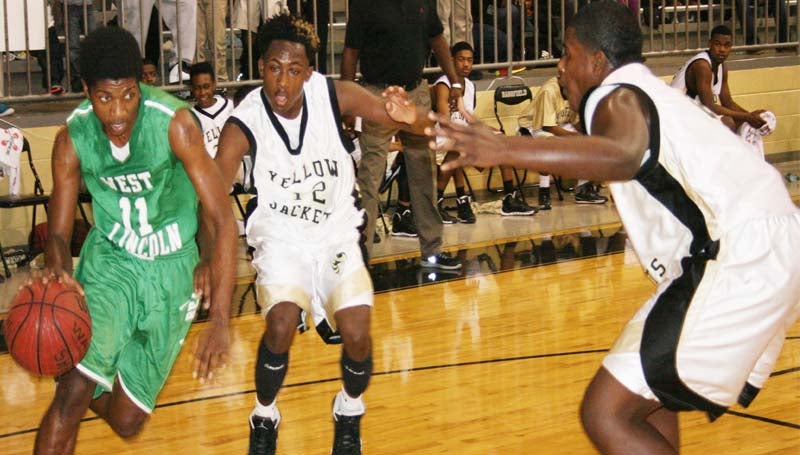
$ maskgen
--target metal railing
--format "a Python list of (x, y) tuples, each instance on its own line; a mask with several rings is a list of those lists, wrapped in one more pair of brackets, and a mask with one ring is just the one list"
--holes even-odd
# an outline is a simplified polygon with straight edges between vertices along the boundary
[[(77, 56), (79, 39), (99, 24), (115, 23), (132, 30), (147, 59), (156, 60), (161, 85), (169, 91), (185, 90), (180, 81), (188, 77), (179, 70), (196, 59), (200, 48), (209, 47), (203, 54), (216, 67), (224, 67), (220, 86), (230, 88), (258, 84), (255, 33), (260, 22), (280, 10), (288, 9), (315, 24), (323, 46), (314, 65), (323, 72), (337, 77), (346, 31), (349, 0), (177, 0), (0, 0), (0, 99), (6, 103), (55, 100), (82, 97)], [(554, 65), (558, 58), (566, 24), (585, 0), (440, 0), (439, 12), (449, 42), (466, 40), (475, 48), (475, 68), (479, 70), (514, 69)], [(684, 0), (627, 0), (628, 6), (640, 17), (646, 56), (692, 53), (706, 47), (709, 31), (716, 25), (725, 24), (734, 30), (734, 48), (749, 50), (772, 48), (798, 50), (800, 27), (798, 19), (798, 0), (722, 0), (683, 5)], [(196, 35), (201, 21), (207, 14), (209, 26), (202, 44)], [(437, 68), (426, 68), (427, 73), (436, 72)]]

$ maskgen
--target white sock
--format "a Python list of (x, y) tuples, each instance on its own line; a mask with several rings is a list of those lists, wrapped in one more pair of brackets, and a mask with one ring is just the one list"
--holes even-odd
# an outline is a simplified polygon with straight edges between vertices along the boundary
[(578, 180), (576, 187), (579, 187), (590, 182), (587, 180), (582, 179)]
[(336, 396), (334, 403), (334, 413), (336, 414), (348, 416), (355, 416), (364, 414), (366, 408), (362, 398), (363, 395), (355, 398), (351, 397), (342, 389)]
[(256, 404), (250, 416), (255, 415), (264, 418), (268, 418), (276, 422), (280, 422), (280, 414), (276, 405), (276, 399), (269, 405), (264, 405), (259, 402), (256, 397)]
[(550, 176), (546, 174), (542, 175), (543, 174), (540, 174), (539, 179), (539, 184), (540, 188), (549, 188), (550, 186)]

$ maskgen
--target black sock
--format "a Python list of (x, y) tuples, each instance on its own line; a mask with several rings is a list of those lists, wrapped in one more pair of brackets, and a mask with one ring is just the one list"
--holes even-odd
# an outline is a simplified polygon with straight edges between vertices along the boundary
[(458, 187), (457, 185), (456, 190), (456, 194), (458, 198), (465, 196), (465, 191), (463, 186)]
[(371, 352), (364, 361), (360, 362), (353, 361), (348, 356), (343, 348), (340, 363), (345, 392), (351, 397), (358, 397), (366, 390), (372, 374), (373, 365)]
[(441, 201), (443, 198), (444, 194), (444, 190), (440, 189), (437, 189), (437, 201)]
[(503, 186), (505, 194), (511, 194), (513, 193), (515, 189), (513, 184), (513, 180), (504, 180), (503, 182)]
[(257, 395), (259, 402), (265, 405), (271, 404), (274, 400), (283, 382), (288, 369), (288, 363), (289, 353), (277, 354), (270, 352), (262, 339), (259, 344), (258, 354), (255, 371), (255, 378)]

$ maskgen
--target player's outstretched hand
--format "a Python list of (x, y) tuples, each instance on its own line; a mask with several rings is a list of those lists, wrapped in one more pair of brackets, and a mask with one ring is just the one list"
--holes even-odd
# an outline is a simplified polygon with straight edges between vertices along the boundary
[(194, 273), (194, 289), (197, 296), (202, 302), (202, 306), (204, 310), (208, 310), (211, 305), (211, 286), (212, 280), (210, 264), (207, 260), (201, 260), (196, 267)]
[(503, 149), (503, 135), (499, 135), (487, 126), (473, 117), (463, 109), (463, 101), (459, 101), (459, 110), (467, 121), (467, 125), (451, 121), (450, 116), (443, 116), (433, 112), (429, 113), (429, 118), (439, 123), (435, 128), (426, 128), (425, 132), (427, 136), (437, 138), (444, 138), (444, 141), (433, 140), (428, 144), (432, 150), (455, 151), (460, 154), (457, 159), (443, 163), (442, 170), (447, 171), (468, 165), (476, 167), (487, 167), (498, 164), (496, 157), (498, 151)]
[(193, 377), (197, 379), (202, 385), (207, 380), (213, 379), (214, 373), (217, 369), (225, 367), (228, 358), (229, 340), (229, 335), (228, 320), (220, 321), (211, 319), (207, 324), (204, 330), (200, 333), (195, 350), (195, 357), (193, 371)]
[(417, 121), (417, 117), (416, 104), (408, 99), (408, 94), (402, 87), (396, 86), (390, 86), (381, 94), (386, 100), (386, 111), (390, 118), (394, 121), (411, 125)]
[(73, 278), (71, 274), (63, 270), (57, 270), (50, 268), (46, 268), (40, 271), (33, 271), (26, 282), (24, 286), (31, 286), (35, 281), (39, 281), (43, 284), (47, 284), (48, 281), (59, 281), (66, 285), (75, 289), (80, 295), (85, 297), (85, 293), (79, 282)]

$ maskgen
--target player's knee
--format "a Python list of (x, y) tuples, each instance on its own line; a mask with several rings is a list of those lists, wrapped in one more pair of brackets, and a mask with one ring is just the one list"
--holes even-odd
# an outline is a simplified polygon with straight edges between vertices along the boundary
[(370, 336), (368, 327), (351, 327), (345, 331), (340, 328), (340, 333), (342, 337), (342, 341), (344, 348), (351, 357), (352, 358), (358, 360), (365, 358), (368, 354), (370, 350)]
[(58, 381), (58, 385), (54, 399), (54, 404), (63, 410), (70, 410), (74, 409), (82, 414), (89, 406), (96, 386), (95, 383), (86, 378), (75, 369), (65, 375)]
[(134, 415), (116, 416), (109, 423), (114, 432), (124, 439), (128, 439), (133, 437), (140, 433), (147, 417), (147, 415), (143, 413), (138, 413)]
[(294, 304), (280, 303), (272, 308), (268, 315), (267, 332), (265, 337), (267, 344), (271, 351), (278, 353), (285, 352), (290, 347), (298, 322), (299, 314), (299, 310)]

